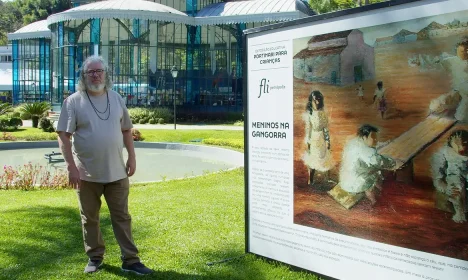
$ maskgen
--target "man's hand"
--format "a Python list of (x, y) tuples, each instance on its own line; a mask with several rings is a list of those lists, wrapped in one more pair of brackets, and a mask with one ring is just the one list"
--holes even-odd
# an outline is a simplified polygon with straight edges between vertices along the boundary
[(449, 196), (454, 199), (461, 197), (461, 190), (457, 188), (451, 188), (448, 192)]
[(136, 161), (135, 157), (129, 157), (126, 164), (126, 171), (128, 176), (130, 177), (135, 174), (136, 168)]
[(128, 177), (133, 176), (136, 170), (136, 159), (134, 147), (134, 142), (132, 134), (131, 129), (127, 129), (129, 130), (124, 130), (122, 131), (124, 144), (127, 150), (128, 155), (128, 159), (126, 165), (126, 172)]
[(71, 140), (72, 134), (62, 131), (58, 131), (58, 140), (61, 151), (65, 161), (67, 165), (67, 169), (69, 174), (69, 185), (75, 189), (79, 189), (81, 184), (79, 171), (75, 164), (72, 153), (71, 144)]
[(68, 168), (69, 178), (69, 185), (75, 189), (80, 189), (81, 184), (79, 171), (76, 166), (71, 166)]

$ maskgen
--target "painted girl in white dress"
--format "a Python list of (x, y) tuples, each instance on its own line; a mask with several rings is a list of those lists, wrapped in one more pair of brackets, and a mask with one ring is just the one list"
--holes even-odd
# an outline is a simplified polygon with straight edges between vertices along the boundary
[(356, 89), (358, 92), (357, 96), (362, 100), (363, 100), (364, 94), (364, 87), (363, 89), (362, 85), (358, 85), (360, 86)]
[(306, 125), (305, 132), (305, 141), (307, 145), (307, 149), (302, 158), (303, 161), (307, 167), (309, 175), (308, 184), (312, 186), (316, 169), (320, 172), (327, 172), (335, 166), (331, 154), (330, 147), (330, 139), (328, 127), (328, 118), (324, 109), (324, 99), (322, 93), (319, 91), (312, 91), (309, 97), (305, 113), (302, 115)]

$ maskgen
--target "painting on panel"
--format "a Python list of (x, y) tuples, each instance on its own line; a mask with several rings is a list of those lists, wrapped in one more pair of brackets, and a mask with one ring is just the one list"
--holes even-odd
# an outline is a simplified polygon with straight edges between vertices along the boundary
[(294, 39), (294, 223), (383, 243), (464, 260), (468, 260), (467, 184), (468, 168), (468, 14), (461, 12), (377, 26)]

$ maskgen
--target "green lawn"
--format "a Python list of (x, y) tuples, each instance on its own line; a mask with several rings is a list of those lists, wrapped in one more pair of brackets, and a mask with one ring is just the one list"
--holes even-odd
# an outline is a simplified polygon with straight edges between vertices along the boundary
[(140, 131), (146, 142), (171, 142), (195, 144), (199, 144), (214, 145), (228, 148), (232, 148), (241, 152), (244, 148), (244, 131), (216, 130), (149, 130), (141, 129)]
[[(119, 250), (112, 233), (107, 205), (103, 204), (102, 223), (103, 235), (107, 245), (104, 269), (91, 277), (95, 279), (217, 279), (318, 279), (310, 274), (290, 270), (286, 265), (266, 261), (251, 255), (228, 262), (207, 267), (206, 263), (244, 255), (244, 173), (242, 168), (237, 170), (190, 179), (133, 186), (130, 193), (129, 206), (133, 219), (134, 237), (144, 263), (156, 270), (156, 274), (148, 277), (134, 277), (120, 272)], [(81, 228), (76, 196), (73, 190), (60, 191), (0, 191), (0, 215), (2, 222), (0, 229), (0, 279), (90, 279), (82, 273), (87, 260), (83, 250)]]
[(240, 140), (244, 140), (244, 131), (218, 130), (172, 130), (140, 129), (145, 141), (152, 142), (171, 142), (188, 143), (192, 140), (214, 138), (219, 139)]
[[(215, 145), (234, 148), (242, 151), (243, 147), (244, 131), (218, 130), (168, 130), (146, 129), (140, 129), (145, 142), (167, 142), (186, 143), (197, 144), (202, 143), (199, 141), (204, 141), (204, 144)], [(15, 131), (7, 132), (16, 138), (17, 141), (30, 141), (57, 140), (57, 137), (55, 133), (48, 133), (36, 128), (26, 127), (28, 128), (21, 128)], [(4, 132), (0, 132), (0, 140), (1, 138)]]

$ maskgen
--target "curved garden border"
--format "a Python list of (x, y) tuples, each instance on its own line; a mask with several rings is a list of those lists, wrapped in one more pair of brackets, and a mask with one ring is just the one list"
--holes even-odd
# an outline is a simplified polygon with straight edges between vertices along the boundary
[[(152, 142), (134, 142), (135, 148), (151, 148), (158, 149), (181, 150), (195, 151), (209, 154), (211, 159), (229, 163), (235, 165), (235, 167), (228, 170), (230, 170), (244, 166), (244, 154), (240, 152), (219, 147), (176, 143)], [(59, 148), (58, 141), (24, 141), (18, 142), (0, 142), (0, 151), (5, 150), (25, 149), (44, 148)], [(146, 182), (137, 182), (140, 183), (148, 183)], [(187, 178), (179, 178), (183, 180)], [(192, 177), (198, 177), (197, 175)]]

